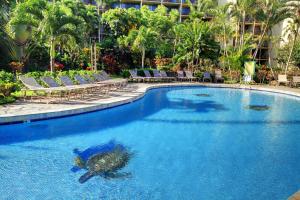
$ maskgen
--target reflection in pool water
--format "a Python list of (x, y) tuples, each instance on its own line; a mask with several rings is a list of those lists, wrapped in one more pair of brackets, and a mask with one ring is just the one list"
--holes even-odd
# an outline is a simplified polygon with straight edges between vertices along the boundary
[(249, 109), (257, 111), (265, 111), (270, 109), (272, 107), (265, 105), (250, 105), (245, 107), (248, 109)]
[(199, 93), (201, 94), (196, 94), (196, 96), (203, 97), (210, 97), (212, 95), (204, 93)]

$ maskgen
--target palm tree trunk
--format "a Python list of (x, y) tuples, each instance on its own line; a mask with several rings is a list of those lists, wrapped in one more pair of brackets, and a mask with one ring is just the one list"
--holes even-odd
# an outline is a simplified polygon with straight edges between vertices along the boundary
[(252, 32), (252, 36), (254, 39), (255, 36), (255, 32), (256, 20), (254, 19)]
[(236, 28), (235, 41), (235, 47), (239, 46), (238, 45), (238, 37), (239, 33), (238, 35), (239, 31), (239, 23), (241, 22), (237, 21)]
[(255, 50), (255, 51), (252, 56), (253, 60), (256, 58), (258, 51), (261, 46), (263, 40), (268, 28), (269, 24), (269, 18), (264, 28), (263, 33), (262, 33), (260, 38), (259, 41), (259, 42)]
[(91, 39), (90, 42), (91, 40), (90, 49), (90, 57), (91, 65), (93, 66), (94, 65), (93, 62), (93, 44)]
[(228, 60), (227, 59), (227, 56), (228, 58), (227, 47), (227, 42), (226, 31), (226, 27), (224, 23), (223, 25), (223, 35), (224, 45), (223, 43), (224, 49), (224, 55), (225, 59), (224, 64), (225, 65), (226, 60), (227, 60), (227, 65), (228, 63), (228, 68), (230, 76), (231, 81), (232, 79), (232, 74), (230, 65)]
[(54, 71), (54, 56), (55, 52), (54, 41), (53, 37), (51, 37), (50, 42), (50, 70), (52, 74)]
[(273, 45), (271, 39), (271, 35), (273, 35), (272, 32), (268, 35), (268, 39), (270, 46), (269, 44), (268, 53), (268, 65), (271, 66), (271, 52), (273, 48)]
[(174, 66), (175, 63), (173, 58), (174, 58), (176, 51), (177, 40), (177, 36), (175, 36), (174, 44), (173, 49), (172, 63)]
[(99, 21), (98, 24), (98, 41), (101, 42), (101, 20), (100, 9), (100, 5), (102, 9), (102, 2), (101, 0), (99, 4), (97, 4), (97, 12)]
[(95, 41), (94, 46), (94, 53), (95, 51), (94, 56), (94, 66), (93, 70), (96, 71), (97, 71), (97, 46)]
[(195, 56), (194, 44), (193, 47), (192, 54), (192, 58), (191, 61), (193, 67)]
[(292, 46), (288, 57), (287, 63), (285, 69), (285, 74), (287, 74), (287, 70), (290, 63), (291, 57), (295, 46), (298, 35), (298, 28), (295, 34)]
[(145, 48), (143, 47), (142, 47), (142, 68), (144, 68), (145, 52)]
[(240, 45), (241, 43), (240, 47), (241, 46), (244, 44), (244, 40), (245, 28), (246, 15), (245, 11), (243, 11), (242, 18), (242, 32), (240, 40), (241, 39)]

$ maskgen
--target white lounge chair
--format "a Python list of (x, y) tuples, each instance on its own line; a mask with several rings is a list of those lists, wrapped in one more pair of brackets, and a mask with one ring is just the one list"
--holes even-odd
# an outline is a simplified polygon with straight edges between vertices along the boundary
[(193, 73), (190, 71), (185, 71), (186, 77), (191, 81), (197, 81), (198, 79), (198, 78), (193, 76)]
[(290, 84), (290, 83), (287, 78), (287, 75), (278, 75), (278, 80), (277, 84), (278, 86), (282, 83), (284, 83), (286, 85)]
[(222, 71), (220, 70), (215, 70), (215, 74), (214, 81), (215, 83), (220, 82), (224, 82), (224, 79), (222, 75)]
[(293, 76), (292, 83), (293, 86), (296, 87), (297, 87), (298, 84), (300, 84), (300, 76)]

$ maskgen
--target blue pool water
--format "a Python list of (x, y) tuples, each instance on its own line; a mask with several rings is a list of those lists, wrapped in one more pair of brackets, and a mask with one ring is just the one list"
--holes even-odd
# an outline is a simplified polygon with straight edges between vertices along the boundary
[[(144, 98), (134, 103), (102, 111), (69, 117), (22, 124), (0, 126), (0, 199), (15, 200), (47, 199), (52, 200), (112, 199), (145, 200), (151, 199), (174, 200), (221, 200), (282, 200), (300, 189), (300, 118), (299, 99), (277, 94), (238, 90), (194, 87), (195, 88), (169, 88), (150, 90)], [(83, 150), (96, 145), (107, 143), (112, 139), (129, 148), (135, 154), (121, 172), (130, 172), (133, 176), (123, 179), (105, 179), (99, 176), (92, 178), (82, 185), (77, 181), (85, 171), (75, 173), (70, 170), (74, 164), (73, 149)], [(248, 105), (269, 105), (271, 110), (259, 111), (247, 109)], [(211, 94), (207, 97), (195, 95), (200, 93)]]

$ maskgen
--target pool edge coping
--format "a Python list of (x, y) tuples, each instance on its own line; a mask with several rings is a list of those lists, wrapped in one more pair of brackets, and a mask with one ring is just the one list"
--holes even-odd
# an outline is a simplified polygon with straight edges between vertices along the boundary
[(226, 84), (198, 83), (179, 83), (174, 84), (170, 83), (168, 84), (162, 84), (148, 85), (142, 84), (146, 87), (139, 87), (137, 90), (137, 95), (132, 96), (127, 98), (123, 100), (118, 100), (105, 103), (99, 103), (95, 105), (82, 107), (83, 108), (78, 108), (46, 112), (37, 113), (31, 114), (18, 115), (6, 117), (0, 117), (0, 125), (16, 124), (20, 123), (24, 123), (33, 121), (37, 121), (46, 120), (65, 117), (77, 115), (94, 112), (102, 110), (120, 106), (131, 103), (143, 98), (149, 90), (161, 88), (180, 87), (201, 87), (222, 88), (235, 89), (266, 92), (277, 94), (281, 94), (300, 98), (300, 93), (289, 91), (285, 91), (281, 89), (261, 87), (256, 87), (252, 85), (242, 85), (238, 84), (230, 85)]

